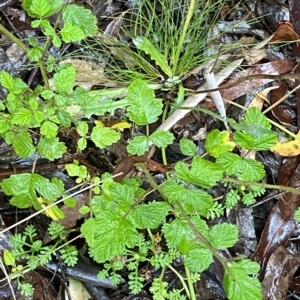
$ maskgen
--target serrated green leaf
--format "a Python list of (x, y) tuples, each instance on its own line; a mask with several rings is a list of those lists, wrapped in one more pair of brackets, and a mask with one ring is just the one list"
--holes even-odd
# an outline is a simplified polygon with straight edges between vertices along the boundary
[(180, 149), (183, 154), (189, 156), (194, 156), (196, 153), (196, 146), (194, 142), (188, 139), (184, 138), (183, 138), (181, 139), (180, 140)]
[(184, 260), (185, 264), (190, 270), (191, 272), (200, 273), (207, 269), (213, 261), (213, 257), (212, 252), (211, 252), (206, 248), (202, 247), (198, 247), (198, 248), (192, 250), (188, 252), (188, 254), (184, 256)]
[[(47, 15), (43, 12), (45, 18), (57, 12), (61, 9), (63, 5), (63, 1), (61, 0), (42, 0), (38, 2), (43, 2), (39, 4), (37, 4), (37, 9), (40, 9), (41, 6), (46, 5), (50, 5), (50, 9)], [(23, 0), (22, 3), (22, 7), (26, 10), (27, 14), (31, 17), (37, 17), (38, 15), (31, 10), (31, 8), (32, 4), (36, 4), (33, 2), (37, 2), (39, 1), (29, 0)]]
[(31, 109), (36, 110), (37, 110), (38, 106), (38, 102), (36, 98), (32, 97), (31, 96), (29, 100), (29, 104), (31, 108)]
[(175, 166), (175, 172), (177, 176), (181, 179), (186, 181), (200, 186), (205, 188), (209, 188), (215, 186), (216, 182), (222, 180), (224, 171), (221, 166), (212, 162), (203, 159), (199, 157), (194, 157), (193, 159), (191, 168), (189, 169), (187, 165), (182, 162), (178, 162)]
[(60, 48), (62, 43), (61, 40), (58, 35), (55, 34), (53, 37), (52, 41), (54, 46), (58, 48)]
[(149, 140), (153, 142), (153, 144), (157, 146), (158, 147), (165, 148), (172, 143), (172, 142), (174, 138), (173, 134), (170, 134), (172, 133), (166, 131), (160, 130), (161, 131), (156, 131), (152, 134), (150, 135)]
[[(244, 260), (247, 262), (243, 263), (243, 261), (236, 262), (232, 262), (228, 263), (226, 269), (225, 267), (225, 272), (223, 282), (224, 289), (230, 300), (250, 299), (257, 300), (262, 300), (262, 289), (261, 284), (257, 278), (252, 278), (246, 274), (253, 274), (254, 269), (256, 274), (259, 270), (259, 266), (257, 262), (252, 262), (249, 260)], [(248, 272), (248, 265), (250, 270)]]
[(11, 142), (14, 148), (14, 150), (17, 154), (19, 157), (26, 158), (31, 157), (34, 153), (36, 149), (35, 148), (31, 139), (29, 132), (25, 131), (19, 131), (18, 133), (14, 134), (12, 139)]
[(145, 37), (136, 37), (133, 41), (133, 42), (137, 48), (143, 51), (147, 54), (150, 55), (151, 59), (155, 61), (156, 63), (169, 78), (173, 77), (173, 75), (172, 71), (167, 62), (167, 60), (151, 42), (150, 40)]
[(40, 130), (41, 134), (45, 136), (47, 138), (53, 138), (57, 135), (59, 128), (55, 123), (49, 121), (45, 121), (40, 128)]
[(83, 6), (79, 6), (74, 4), (70, 4), (65, 7), (62, 12), (62, 16), (64, 23), (70, 23), (79, 27), (84, 34), (84, 37), (90, 36), (94, 35), (97, 31), (98, 29), (97, 24), (97, 20), (90, 10), (84, 8)]
[(233, 150), (235, 146), (235, 143), (231, 142), (230, 139), (230, 133), (227, 131), (220, 132), (219, 130), (215, 129), (208, 133), (208, 134), (206, 138), (205, 145), (206, 150), (214, 157), (217, 158), (224, 153), (228, 152)]
[(149, 139), (145, 136), (136, 136), (130, 141), (127, 147), (128, 154), (129, 153), (133, 155), (138, 155), (140, 156), (144, 154), (149, 148)]
[[(252, 135), (247, 132), (235, 132), (233, 136), (235, 142), (241, 147), (243, 147), (249, 150), (254, 150), (259, 151), (264, 150), (268, 150), (275, 145), (276, 145), (277, 141), (277, 136), (274, 134), (265, 134), (264, 136), (260, 137), (256, 137)], [(253, 129), (252, 125), (250, 129)]]
[(37, 61), (42, 58), (44, 51), (44, 49), (40, 47), (32, 47), (34, 48), (30, 48), (27, 52), (27, 55), (30, 61), (34, 62)]
[(81, 230), (90, 248), (91, 248), (90, 253), (95, 261), (102, 263), (113, 258), (115, 256), (120, 256), (126, 254), (126, 247), (130, 248), (133, 247), (139, 243), (139, 234), (132, 224), (128, 220), (114, 212), (104, 212), (100, 215), (97, 215), (97, 219), (90, 218), (81, 226)]
[(96, 125), (92, 130), (91, 136), (91, 140), (95, 143), (95, 145), (101, 149), (102, 149), (115, 143), (120, 139), (120, 133), (116, 132), (116, 131), (111, 129), (107, 127), (103, 127), (99, 125)]
[(0, 74), (0, 81), (1, 85), (9, 91), (12, 91), (14, 87), (14, 79), (9, 73), (5, 71), (1, 71)]
[(60, 32), (62, 39), (65, 43), (69, 43), (72, 42), (79, 41), (85, 38), (85, 35), (83, 31), (76, 25), (71, 24), (70, 22), (66, 22)]
[(87, 142), (86, 138), (82, 138), (84, 137), (80, 138), (79, 138), (77, 142), (77, 145), (78, 149), (83, 150), (87, 147)]
[(50, 180), (38, 174), (32, 174), (31, 178), (31, 182), (34, 188), (41, 196), (47, 200), (51, 201), (55, 201), (61, 194), (60, 188), (59, 190), (56, 185), (51, 182), (50, 181)]
[(37, 147), (40, 154), (42, 156), (52, 161), (55, 159), (61, 158), (63, 155), (67, 150), (66, 146), (61, 141), (60, 143), (58, 138), (50, 138), (42, 137), (39, 142)]
[(46, 16), (48, 16), (51, 11), (51, 7), (48, 0), (32, 0), (31, 2), (30, 9), (31, 13), (40, 18), (42, 18)]
[(63, 127), (68, 128), (71, 126), (71, 117), (69, 113), (65, 111), (58, 111), (57, 113), (57, 117), (60, 123)]
[(73, 89), (76, 75), (76, 70), (73, 66), (69, 66), (66, 68), (61, 70), (54, 75), (53, 79), (55, 86), (59, 92), (67, 92)]
[(87, 134), (89, 127), (88, 129), (88, 125), (87, 122), (81, 121), (79, 121), (76, 126), (77, 133), (81, 136), (83, 137), (84, 136)]
[(211, 245), (216, 249), (220, 250), (224, 250), (230, 247), (234, 246), (234, 245), (238, 240), (238, 230), (236, 226), (232, 224), (226, 223), (222, 223), (224, 224), (218, 224), (213, 226), (209, 234), (210, 238)]
[(237, 155), (232, 153), (226, 153), (217, 159), (216, 163), (223, 167), (228, 175), (235, 175), (240, 180), (251, 181), (249, 180), (256, 181), (261, 180), (265, 174), (264, 166), (259, 162), (255, 160), (249, 159), (244, 159)]
[(162, 100), (155, 98), (154, 91), (148, 87), (148, 84), (144, 81), (139, 79), (135, 79), (130, 85), (128, 89), (128, 95), (126, 98), (128, 101), (129, 106), (127, 110), (127, 114), (130, 120), (135, 123), (139, 125), (145, 125), (150, 124), (158, 120), (158, 118), (162, 113), (162, 106), (163, 108)]
[(89, 207), (85, 205), (84, 205), (80, 207), (79, 212), (79, 213), (84, 215), (85, 214), (89, 213), (90, 211), (90, 207)]
[(21, 108), (14, 112), (12, 120), (13, 124), (22, 125), (29, 125), (32, 117), (32, 113), (29, 109), (23, 108)]
[(169, 199), (169, 202), (176, 206), (176, 201), (179, 201), (187, 213), (191, 214), (198, 213), (203, 216), (206, 216), (207, 210), (213, 207), (213, 198), (209, 194), (202, 190), (198, 189), (193, 189), (185, 187), (185, 186), (172, 183), (168, 183), (164, 185), (163, 190), (164, 195)]
[(150, 229), (154, 229), (158, 228), (160, 224), (164, 221), (169, 211), (169, 205), (165, 202), (152, 202), (148, 204), (141, 204), (137, 206), (136, 206), (130, 211), (129, 216), (136, 227), (140, 229), (144, 229), (148, 228)]
[[(11, 128), (11, 124), (8, 119), (10, 115), (5, 114), (1, 114), (0, 116), (0, 133), (3, 133), (7, 131)], [(2, 119), (1, 117), (2, 115), (3, 117)]]

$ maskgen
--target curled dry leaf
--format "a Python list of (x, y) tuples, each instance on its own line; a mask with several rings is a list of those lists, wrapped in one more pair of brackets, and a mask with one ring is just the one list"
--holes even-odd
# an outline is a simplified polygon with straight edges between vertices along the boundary
[(295, 41), (299, 39), (299, 35), (295, 32), (293, 26), (290, 22), (286, 21), (282, 21), (281, 23), (269, 42), (273, 42), (290, 41)]

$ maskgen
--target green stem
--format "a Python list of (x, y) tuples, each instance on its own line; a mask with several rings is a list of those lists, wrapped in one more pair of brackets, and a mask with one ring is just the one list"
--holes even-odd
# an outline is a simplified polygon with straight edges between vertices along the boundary
[(249, 181), (243, 181), (229, 177), (225, 176), (225, 177), (223, 180), (223, 181), (236, 183), (239, 184), (245, 185), (256, 186), (272, 189), (276, 189), (284, 191), (289, 192), (300, 195), (300, 190), (298, 189), (286, 186), (278, 185), (267, 184), (255, 182)]
[(191, 300), (196, 300), (196, 297), (194, 288), (193, 283), (191, 279), (191, 273), (189, 269), (185, 263), (184, 267), (185, 265), (185, 270), (187, 278), (188, 286), (189, 286), (190, 296)]
[[(25, 43), (24, 43), (18, 38), (5, 28), (4, 26), (0, 24), (0, 32), (1, 32), (5, 35), (12, 41), (18, 45), (18, 47), (25, 51), (27, 54), (29, 50), (30, 50)], [(41, 72), (43, 80), (44, 80), (45, 86), (46, 89), (50, 89), (50, 87), (47, 75), (46, 70), (43, 63), (42, 59), (39, 59), (37, 62)]]
[(174, 59), (172, 67), (172, 72), (174, 77), (176, 71), (179, 59), (179, 58), (183, 45), (186, 35), (188, 28), (189, 28), (191, 19), (193, 15), (195, 6), (196, 0), (191, 0), (189, 7), (189, 9), (187, 15), (182, 32), (182, 33), (179, 39), (178, 45), (177, 45)]
[(196, 300), (196, 298), (194, 298), (191, 296), (190, 289), (190, 284), (189, 287), (187, 286), (185, 281), (181, 274), (177, 272), (177, 270), (170, 265), (168, 265), (168, 268), (172, 270), (176, 275), (181, 282), (181, 283), (183, 287), (186, 292), (188, 298), (192, 300)]

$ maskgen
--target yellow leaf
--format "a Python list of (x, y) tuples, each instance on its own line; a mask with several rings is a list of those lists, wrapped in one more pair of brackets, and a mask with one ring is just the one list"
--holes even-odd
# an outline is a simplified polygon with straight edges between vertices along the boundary
[[(56, 205), (46, 209), (45, 212), (46, 215), (53, 220), (56, 221), (64, 218), (64, 214)], [(54, 203), (41, 197), (37, 197), (38, 202), (40, 203), (43, 208), (44, 208)]]
[(278, 141), (277, 144), (270, 149), (273, 152), (282, 156), (296, 156), (300, 154), (300, 130), (297, 135), (298, 139), (292, 140), (293, 141), (283, 142), (283, 143)]
[(132, 124), (129, 123), (125, 121), (121, 121), (121, 122), (115, 124), (111, 126), (112, 129), (116, 129), (120, 131), (122, 131), (127, 128), (131, 128)]

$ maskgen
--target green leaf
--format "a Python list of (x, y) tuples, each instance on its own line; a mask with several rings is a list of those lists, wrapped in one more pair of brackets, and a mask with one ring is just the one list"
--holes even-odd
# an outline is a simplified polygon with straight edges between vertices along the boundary
[(199, 273), (207, 269), (213, 261), (213, 256), (211, 252), (206, 248), (202, 247), (198, 247), (198, 248), (192, 250), (188, 252), (188, 254), (184, 256), (184, 259), (185, 265), (189, 268), (191, 272), (197, 272)]
[(87, 142), (86, 138), (79, 138), (77, 142), (77, 145), (78, 149), (83, 150), (87, 147)]
[(152, 134), (150, 135), (149, 139), (152, 143), (158, 147), (162, 148), (166, 148), (167, 146), (171, 144), (174, 138), (173, 134), (170, 133), (163, 130), (159, 130), (161, 131), (156, 131)]
[(27, 52), (27, 55), (29, 59), (29, 60), (34, 62), (37, 61), (42, 58), (44, 51), (44, 49), (40, 47), (32, 47), (34, 48), (30, 48)]
[(224, 153), (228, 152), (233, 150), (235, 146), (235, 143), (231, 142), (230, 139), (230, 133), (227, 131), (220, 132), (219, 130), (215, 129), (208, 133), (208, 134), (206, 138), (205, 145), (206, 150), (214, 157), (217, 158)]
[(66, 146), (61, 141), (60, 143), (58, 138), (50, 138), (42, 137), (39, 142), (37, 148), (41, 156), (42, 156), (52, 161), (55, 159), (61, 158), (63, 155), (67, 150)]
[(255, 300), (259, 300), (263, 299), (262, 294), (262, 289), (261, 284), (258, 279), (248, 276), (248, 274), (254, 274), (258, 273), (259, 269), (258, 263), (252, 261), (248, 260), (242, 260), (237, 262), (233, 262), (227, 263), (227, 267), (225, 268), (225, 272), (223, 282), (224, 289), (230, 300), (251, 299)]
[(90, 254), (96, 262), (101, 263), (111, 259), (116, 256), (123, 256), (126, 252), (126, 247), (131, 248), (139, 244), (139, 234), (132, 224), (125, 218), (112, 211), (102, 212), (101, 215), (97, 215), (97, 219), (90, 218), (81, 226), (81, 230), (90, 248)]
[(88, 132), (88, 128), (89, 130), (87, 122), (83, 121), (79, 121), (76, 126), (77, 133), (81, 136), (84, 137)]
[(76, 69), (72, 66), (71, 66), (66, 67), (68, 68), (62, 69), (54, 75), (53, 79), (55, 86), (60, 93), (65, 92), (67, 92), (73, 89), (76, 75)]
[(31, 137), (28, 131), (23, 130), (14, 134), (12, 139), (11, 142), (13, 146), (15, 151), (19, 157), (26, 158), (31, 157), (34, 153), (36, 149), (35, 148), (32, 142), (32, 141)]
[[(61, 9), (63, 5), (63, 1), (61, 0), (43, 0), (39, 1), (35, 0), (23, 0), (22, 3), (22, 7), (26, 10), (27, 14), (31, 17), (35, 17), (40, 16), (40, 12), (39, 14), (37, 14), (40, 10), (43, 16), (43, 17), (47, 17), (57, 12)], [(45, 6), (47, 8), (50, 4), (50, 9), (47, 13), (47, 14), (43, 11), (41, 11), (43, 6)], [(34, 13), (31, 8), (33, 4), (34, 7), (32, 7), (38, 11)]]
[(53, 40), (52, 41), (54, 46), (58, 48), (60, 48), (62, 43), (61, 40), (58, 35), (55, 34), (53, 37)]
[(206, 216), (208, 210), (213, 207), (213, 198), (209, 194), (202, 190), (198, 189), (187, 188), (187, 187), (173, 183), (166, 183), (163, 188), (163, 193), (175, 207), (178, 200), (187, 213), (190, 214), (198, 213), (203, 216)]
[(11, 251), (6, 249), (5, 249), (3, 253), (3, 256), (4, 262), (7, 266), (11, 266), (15, 265), (15, 257)]
[(234, 245), (238, 240), (238, 230), (236, 226), (232, 224), (227, 223), (224, 223), (220, 224), (214, 225), (209, 233), (211, 245), (216, 249), (220, 250), (224, 250), (230, 247), (234, 246)]
[(0, 74), (0, 81), (1, 85), (9, 91), (12, 91), (14, 88), (14, 79), (9, 73), (5, 71), (1, 71)]
[(137, 206), (135, 206), (131, 212), (129, 214), (130, 217), (134, 223), (136, 227), (140, 229), (144, 229), (148, 228), (150, 229), (154, 229), (158, 228), (160, 224), (164, 221), (169, 211), (169, 205), (165, 202), (152, 202), (148, 204), (141, 204)]
[(98, 29), (97, 24), (97, 20), (90, 10), (86, 9), (82, 6), (80, 6), (73, 4), (72, 4), (65, 6), (65, 7), (62, 12), (62, 17), (64, 22), (66, 23), (68, 22), (79, 27), (84, 34), (84, 37), (90, 36), (95, 35)]
[(127, 151), (131, 154), (134, 155), (138, 155), (140, 156), (144, 154), (149, 148), (149, 139), (145, 136), (136, 136), (130, 141), (127, 147)]
[(69, 113), (65, 111), (58, 111), (57, 113), (57, 117), (60, 123), (63, 127), (69, 128), (71, 125), (71, 118)]
[(296, 222), (300, 222), (300, 208), (296, 208), (298, 209), (295, 211), (294, 218), (298, 221)]
[(24, 108), (21, 108), (14, 112), (12, 120), (13, 123), (19, 125), (29, 125), (31, 121), (32, 116), (32, 112), (28, 109)]
[[(6, 114), (0, 114), (0, 129), (0, 133), (3, 133), (7, 131), (11, 128), (11, 124), (8, 119), (10, 115)], [(1, 117), (2, 115), (3, 117), (2, 119)]]
[(46, 16), (49, 16), (49, 14), (51, 11), (51, 7), (48, 0), (32, 0), (31, 2), (30, 9), (31, 13), (40, 18), (42, 18)]
[(62, 39), (65, 43), (76, 42), (74, 41), (79, 41), (85, 38), (85, 34), (84, 33), (77, 25), (73, 25), (72, 23), (68, 22), (64, 24), (64, 25), (60, 32)]
[[(247, 132), (235, 132), (233, 136), (235, 142), (241, 147), (243, 147), (249, 150), (254, 150), (259, 151), (264, 150), (268, 150), (275, 145), (276, 145), (277, 141), (277, 136), (274, 134), (268, 134), (261, 137), (256, 137), (252, 135)], [(251, 130), (256, 127), (255, 126), (251, 126)]]
[(38, 174), (32, 174), (31, 179), (32, 184), (34, 188), (41, 196), (47, 200), (51, 201), (55, 201), (61, 194), (61, 192), (56, 185), (49, 181), (50, 180)]
[(80, 207), (79, 212), (79, 213), (84, 215), (85, 214), (89, 213), (90, 211), (90, 207), (85, 205), (84, 205)]
[(111, 129), (107, 127), (104, 127), (100, 125), (96, 125), (92, 130), (91, 136), (91, 140), (95, 143), (95, 145), (101, 149), (102, 149), (115, 143), (120, 139), (120, 133), (116, 132), (116, 131)]
[(173, 77), (173, 74), (171, 69), (168, 64), (166, 57), (160, 53), (158, 49), (152, 44), (150, 40), (145, 37), (136, 37), (133, 41), (133, 42), (137, 48), (143, 51), (147, 54), (150, 55), (151, 59), (155, 61), (156, 63), (169, 78)]
[(235, 175), (239, 180), (252, 181), (256, 181), (260, 180), (264, 177), (265, 173), (264, 166), (259, 162), (255, 160), (249, 159), (244, 159), (237, 155), (232, 153), (226, 153), (217, 159), (216, 163), (223, 167), (225, 170), (227, 175)]
[(203, 159), (199, 157), (194, 157), (193, 159), (191, 168), (189, 169), (187, 165), (182, 162), (178, 162), (175, 166), (175, 172), (177, 176), (181, 179), (193, 184), (195, 184), (205, 188), (209, 188), (215, 186), (216, 182), (222, 180), (224, 171), (220, 165), (214, 163)]
[(187, 156), (194, 156), (196, 153), (196, 148), (197, 148), (194, 142), (188, 139), (184, 138), (180, 139), (180, 149), (183, 154)]
[(40, 128), (40, 131), (43, 136), (44, 134), (46, 138), (53, 138), (57, 135), (59, 128), (55, 123), (49, 121), (45, 121)]
[(128, 89), (128, 96), (125, 98), (128, 100), (129, 106), (127, 112), (127, 114), (131, 121), (139, 125), (145, 125), (150, 124), (158, 120), (158, 118), (162, 113), (162, 109), (163, 105), (161, 99), (156, 99), (153, 90), (149, 88), (147, 83), (139, 79), (135, 79), (130, 85)]

